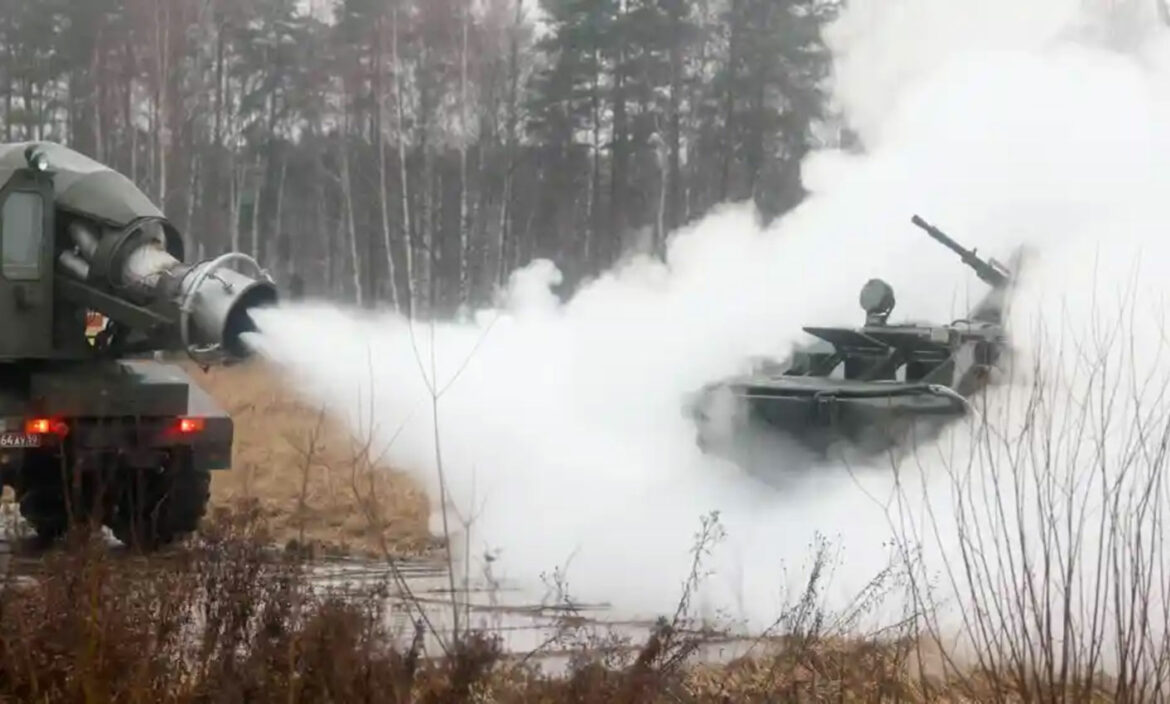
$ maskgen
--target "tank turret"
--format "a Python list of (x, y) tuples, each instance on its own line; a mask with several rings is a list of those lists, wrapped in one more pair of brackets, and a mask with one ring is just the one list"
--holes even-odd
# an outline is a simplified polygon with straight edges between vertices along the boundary
[[(811, 451), (811, 456), (821, 458), (834, 449), (846, 447), (864, 453), (884, 453), (901, 447), (908, 436), (919, 442), (968, 412), (968, 397), (991, 382), (991, 368), (1007, 359), (1008, 344), (1001, 320), (1012, 277), (1011, 271), (994, 260), (985, 261), (938, 229), (915, 215), (911, 221), (958, 255), (992, 289), (965, 318), (947, 323), (890, 324), (889, 317), (896, 303), (893, 287), (878, 277), (864, 283), (858, 300), (867, 317), (860, 327), (803, 327), (814, 340), (795, 349), (785, 360), (759, 366), (751, 373), (707, 384), (685, 406), (698, 427), (698, 444), (706, 451), (727, 457), (753, 471), (760, 470), (770, 477), (774, 466), (785, 472), (795, 459), (791, 452), (776, 450), (799, 446)], [(777, 433), (787, 439), (777, 444), (773, 439)]]

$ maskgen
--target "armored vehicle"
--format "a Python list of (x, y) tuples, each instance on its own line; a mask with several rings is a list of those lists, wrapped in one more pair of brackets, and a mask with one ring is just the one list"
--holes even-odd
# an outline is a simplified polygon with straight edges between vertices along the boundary
[(799, 348), (784, 362), (763, 362), (752, 373), (703, 386), (686, 408), (698, 427), (698, 444), (707, 451), (759, 469), (761, 464), (824, 459), (837, 449), (859, 457), (906, 447), (906, 443), (931, 437), (947, 424), (967, 414), (970, 396), (994, 381), (996, 366), (1004, 363), (1010, 350), (1004, 328), (1004, 308), (1013, 276), (1007, 268), (993, 259), (986, 261), (958, 244), (940, 230), (914, 215), (912, 222), (958, 255), (991, 289), (966, 317), (947, 324), (891, 324), (887, 321), (896, 301), (892, 288), (879, 278), (868, 281), (861, 290), (860, 303), (866, 314), (865, 324), (857, 327), (803, 327), (814, 341)]
[(59, 538), (75, 520), (106, 525), (120, 541), (146, 549), (160, 547), (196, 530), (208, 503), (211, 471), (230, 468), (233, 421), (178, 365), (160, 361), (164, 354), (185, 352), (203, 368), (250, 355), (242, 336), (254, 328), (248, 311), (277, 303), (277, 290), (271, 279), (251, 257), (234, 252), (194, 264), (184, 264), (184, 241), (175, 226), (128, 178), (77, 152), (55, 143), (0, 144), (0, 482), (13, 488), (23, 516), (43, 540)]

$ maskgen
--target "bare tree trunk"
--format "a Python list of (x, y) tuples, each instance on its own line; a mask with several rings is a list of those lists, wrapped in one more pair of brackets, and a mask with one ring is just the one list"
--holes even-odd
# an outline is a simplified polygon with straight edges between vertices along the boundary
[[(159, 206), (165, 209), (167, 198), (167, 157), (169, 125), (168, 102), (167, 98), (169, 66), (169, 3), (164, 0), (155, 0), (155, 47), (156, 70), (155, 103), (156, 113), (155, 138), (155, 157), (157, 161), (157, 189)], [(164, 17), (164, 7), (167, 11)]]
[(668, 164), (667, 147), (660, 134), (656, 132), (654, 142), (657, 163), (660, 173), (660, 189), (656, 216), (654, 244), (654, 254), (661, 258), (665, 258), (666, 223), (665, 218), (667, 202), (667, 195), (671, 180)]
[(409, 178), (406, 151), (406, 139), (402, 85), (401, 76), (403, 68), (398, 48), (398, 6), (392, 11), (392, 49), (394, 65), (394, 82), (397, 124), (397, 140), (402, 202), (401, 212), (405, 254), (405, 264), (407, 284), (407, 296), (406, 307), (408, 316), (413, 316), (414, 306), (416, 299), (416, 284), (414, 276), (414, 259), (415, 253), (409, 194)]
[(509, 269), (508, 250), (511, 239), (511, 209), (515, 160), (515, 151), (519, 81), (519, 33), (523, 18), (523, 0), (515, 0), (515, 15), (509, 43), (508, 103), (506, 120), (505, 171), (498, 240), (496, 244), (497, 256), (497, 265), (494, 279), (497, 286), (503, 285)]
[[(223, 146), (223, 132), (226, 90), (225, 83), (225, 43), (223, 37), (225, 29), (222, 22), (217, 21), (216, 25), (215, 60), (215, 90), (213, 132), (213, 145), (217, 150)], [(216, 16), (218, 21), (218, 6)]]
[(463, 0), (462, 9), (462, 35), (460, 89), (461, 100), (460, 107), (460, 210), (459, 218), (460, 250), (458, 262), (458, 306), (467, 305), (469, 294), (469, 275), (468, 268), (469, 230), (467, 199), (467, 144), (469, 139), (467, 123), (467, 95), (468, 31), (470, 11), (470, 0)]
[(39, 141), (44, 139), (44, 128), (45, 124), (44, 113), (44, 101), (41, 91), (37, 91), (38, 85), (31, 80), (28, 82), (29, 88), (29, 108), (30, 112), (34, 112), (33, 108), (34, 104), (36, 117), (35, 124), (35, 139)]
[[(199, 185), (202, 166), (198, 154), (192, 158), (188, 187), (187, 206), (185, 214), (185, 221), (182, 229), (183, 237), (187, 241), (187, 245), (191, 245), (192, 227), (197, 207), (197, 200), (196, 195), (199, 191)], [(186, 251), (191, 252), (193, 247), (185, 246)], [(200, 237), (200, 242), (204, 238)]]
[(100, 28), (95, 39), (91, 61), (92, 89), (94, 93), (93, 134), (95, 157), (99, 162), (104, 162), (106, 158), (105, 151), (103, 118), (104, 114), (104, 74), (101, 48), (103, 40), (103, 34)]
[(734, 147), (736, 84), (738, 73), (739, 54), (742, 28), (742, 7), (741, 0), (731, 0), (731, 21), (728, 56), (729, 75), (726, 82), (723, 110), (724, 114), (723, 132), (724, 136), (723, 152), (721, 156), (721, 174), (718, 201), (726, 201), (730, 195), (731, 185), (731, 170), (734, 157)]
[(258, 158), (256, 168), (256, 176), (253, 191), (250, 232), (251, 243), (250, 254), (258, 260), (262, 260), (264, 255), (261, 251), (262, 241), (260, 235), (260, 207), (266, 166), (263, 160)]
[[(682, 178), (680, 159), (681, 145), (681, 97), (683, 77), (683, 49), (681, 45), (683, 34), (681, 7), (677, 5), (671, 5), (670, 65), (671, 76), (670, 81), (668, 143), (668, 168), (664, 172), (668, 178), (668, 182), (664, 182), (664, 202), (661, 207), (665, 210), (665, 228), (667, 232), (672, 231), (680, 225), (681, 218)], [(664, 244), (666, 237), (665, 232), (662, 239)]]
[(502, 286), (509, 270), (508, 261), (508, 249), (510, 241), (509, 231), (511, 224), (511, 216), (510, 205), (512, 197), (513, 178), (509, 167), (509, 171), (505, 176), (500, 213), (500, 219), (498, 235), (496, 246), (496, 267), (494, 281), (497, 286)]
[(434, 155), (428, 152), (426, 171), (430, 176), (427, 181), (434, 184), (428, 191), (427, 203), (428, 223), (427, 238), (429, 257), (428, 315), (436, 317), (449, 299), (449, 287), (441, 291), (440, 287), (446, 283), (443, 254), (444, 214), (443, 204), (445, 189), (445, 171), (441, 168), (435, 168)]
[(241, 252), (240, 216), (242, 201), (247, 179), (247, 165), (241, 166), (236, 163), (236, 158), (233, 152), (229, 159), (230, 179), (231, 183), (229, 196), (230, 204), (229, 203), (231, 252)]
[[(15, 70), (16, 61), (15, 48), (12, 43), (7, 43), (6, 50), (6, 57), (7, 67), (5, 71), (5, 117), (4, 121), (5, 141), (10, 143), (14, 141), (13, 128), (13, 100), (15, 92), (15, 84), (12, 77)], [(4, 23), (7, 33), (12, 33), (15, 22), (11, 14), (7, 14)]]
[[(618, 47), (615, 57), (613, 99), (612, 171), (611, 176), (610, 213), (610, 242), (607, 248), (607, 255), (612, 256), (620, 252), (625, 232), (626, 219), (625, 214), (625, 193), (628, 161), (626, 92), (625, 88), (626, 54), (619, 39)], [(619, 22), (627, 12), (627, 0), (619, 0)]]
[(388, 281), (391, 303), (395, 311), (400, 311), (399, 295), (390, 228), (387, 196), (385, 126), (384, 122), (385, 104), (385, 92), (383, 86), (384, 53), (384, 33), (382, 16), (379, 16), (377, 28), (377, 57), (374, 73), (377, 113), (376, 123), (378, 147), (379, 201), (384, 246), (387, 263)]
[[(420, 151), (422, 158), (422, 212), (419, 223), (423, 256), (419, 272), (420, 290), (425, 292), (426, 298), (424, 309), (428, 315), (434, 311), (435, 301), (435, 287), (433, 283), (437, 258), (434, 246), (432, 207), (433, 191), (433, 161), (430, 142), (430, 111), (429, 88), (424, 79), (420, 95), (418, 120), (420, 136)], [(429, 70), (428, 49), (425, 39), (421, 42), (419, 64), (421, 72)]]
[(133, 104), (133, 89), (135, 81), (135, 55), (133, 49), (133, 45), (129, 40), (124, 45), (124, 57), (126, 61), (124, 82), (124, 108), (126, 128), (129, 132), (130, 142), (129, 176), (132, 181), (138, 182), (137, 163), (137, 130), (134, 119)]
[(345, 263), (348, 257), (343, 250), (348, 249), (346, 231), (347, 214), (344, 205), (344, 198), (338, 203), (337, 220), (334, 236), (329, 241), (331, 252), (334, 243), (338, 249), (331, 256), (331, 267), (330, 274), (332, 283), (330, 293), (334, 297), (342, 297), (345, 292), (341, 279)]
[(581, 261), (584, 271), (592, 271), (594, 264), (592, 246), (597, 227), (598, 211), (597, 201), (600, 188), (600, 154), (601, 110), (600, 83), (601, 59), (600, 50), (595, 48), (594, 53), (595, 68), (591, 89), (591, 116), (593, 124), (589, 180), (587, 198), (587, 222)]
[(283, 222), (283, 210), (288, 161), (288, 155), (286, 150), (282, 155), (280, 173), (278, 181), (275, 207), (274, 244), (277, 254), (276, 258), (279, 275), (286, 277), (291, 273), (291, 246), (289, 234), (284, 231)]
[(490, 255), (490, 248), (485, 246), (491, 235), (491, 224), (487, 216), (491, 208), (493, 195), (484, 181), (485, 166), (486, 142), (482, 134), (488, 130), (483, 130), (478, 137), (474, 164), (472, 168), (475, 185), (476, 196), (470, 207), (469, 220), (472, 224), (471, 229), (473, 240), (471, 247), (473, 266), (470, 277), (471, 285), (470, 301), (480, 300), (486, 274), (490, 269), (487, 259)]
[(362, 308), (364, 301), (362, 283), (360, 273), (361, 269), (358, 255), (357, 236), (355, 223), (350, 174), (348, 139), (348, 128), (341, 138), (341, 178), (342, 190), (345, 203), (346, 222), (352, 269), (355, 303), (357, 307)]
[[(710, 197), (709, 175), (702, 171), (706, 161), (706, 150), (712, 142), (712, 121), (703, 118), (698, 110), (693, 110), (690, 114), (689, 136), (700, 147), (695, 151), (688, 150), (686, 191), (685, 206), (683, 221), (688, 222), (705, 208)], [(703, 104), (704, 89), (711, 74), (712, 56), (715, 52), (711, 50), (711, 38), (713, 34), (710, 0), (700, 0), (699, 7), (700, 38), (697, 64), (698, 80), (692, 81), (688, 100), (693, 107)]]
[(157, 84), (153, 84), (148, 80), (146, 84), (147, 89), (151, 91), (152, 100), (149, 101), (149, 111), (147, 124), (146, 159), (146, 178), (153, 189), (153, 200), (165, 209), (161, 201), (161, 193), (158, 189), (158, 180), (157, 155), (160, 143), (159, 136), (159, 100), (157, 94)]
[(318, 241), (323, 245), (324, 290), (331, 296), (333, 292), (332, 261), (333, 240), (326, 235), (328, 228), (326, 192), (325, 188), (326, 176), (323, 161), (323, 149), (316, 154), (315, 164), (316, 176), (314, 185), (316, 194), (316, 208)]
[(423, 180), (424, 184), (422, 236), (426, 267), (423, 274), (426, 294), (425, 311), (428, 316), (435, 316), (439, 308), (438, 288), (442, 271), (439, 263), (441, 259), (436, 234), (439, 208), (435, 206), (435, 192), (439, 192), (441, 200), (442, 187), (441, 172), (437, 172), (433, 153), (428, 140), (424, 142), (423, 155)]

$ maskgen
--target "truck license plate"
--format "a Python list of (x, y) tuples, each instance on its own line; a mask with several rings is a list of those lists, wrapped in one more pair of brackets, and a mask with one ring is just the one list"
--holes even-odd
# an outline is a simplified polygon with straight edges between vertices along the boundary
[(4, 432), (0, 434), (0, 448), (35, 448), (41, 446), (41, 435), (15, 432)]

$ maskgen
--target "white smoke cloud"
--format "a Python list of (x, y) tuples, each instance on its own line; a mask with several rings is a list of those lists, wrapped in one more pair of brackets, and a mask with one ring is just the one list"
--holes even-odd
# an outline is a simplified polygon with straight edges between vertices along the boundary
[[(1024, 361), (1047, 371), (1083, 372), (1068, 349), (1060, 359), (1038, 358), (1037, 320), (1089, 329), (1092, 309), (1114, 316), (1135, 262), (1141, 264), (1140, 306), (1160, 301), (1167, 285), (1170, 218), (1163, 196), (1170, 159), (1166, 48), (1160, 37), (1129, 34), (1127, 52), (1098, 42), (1118, 35), (1077, 0), (1003, 1), (854, 1), (829, 34), (839, 58), (835, 95), (863, 136), (867, 154), (815, 153), (805, 166), (811, 198), (765, 231), (744, 207), (726, 207), (676, 235), (664, 264), (638, 259), (608, 273), (561, 305), (548, 291), (559, 275), (549, 262), (538, 262), (514, 275), (506, 307), (481, 313), (475, 324), (408, 323), (390, 314), (362, 314), (315, 303), (259, 314), (263, 352), (287, 367), (306, 393), (334, 404), (363, 433), (372, 415), (391, 462), (413, 472), (439, 496), (427, 376), (434, 352), (439, 386), (455, 378), (437, 405), (443, 462), (452, 502), (464, 513), (481, 504), (473, 544), (503, 550), (493, 572), (528, 583), (569, 560), (569, 584), (578, 598), (612, 603), (624, 616), (671, 612), (690, 564), (689, 549), (701, 515), (718, 508), (729, 536), (708, 566), (716, 570), (703, 599), (763, 628), (779, 614), (782, 586), (797, 587), (804, 575), (781, 573), (806, 561), (816, 533), (838, 540), (845, 553), (826, 601), (842, 608), (888, 563), (894, 475), (886, 466), (863, 471), (821, 466), (780, 492), (751, 481), (733, 467), (700, 453), (682, 407), (687, 395), (705, 383), (739, 371), (750, 356), (784, 354), (804, 324), (860, 324), (856, 292), (876, 275), (892, 283), (899, 301), (893, 318), (959, 318), (986, 289), (955, 257), (908, 223), (917, 212), (964, 244), (1003, 261), (1022, 243), (1035, 252), (1011, 319)], [(900, 480), (932, 560), (955, 556), (953, 476), (933, 461), (903, 468)], [(1137, 354), (1124, 367), (1138, 374), (1156, 366), (1160, 330), (1138, 325)], [(980, 492), (1003, 478), (976, 474), (966, 492)], [(1058, 471), (1071, 482), (1081, 468), (1068, 456)], [(942, 533), (931, 536), (923, 507), (933, 509)], [(1032, 527), (1039, 518), (1026, 511), (1017, 519)], [(972, 442), (960, 431), (951, 439), (961, 448)]]

